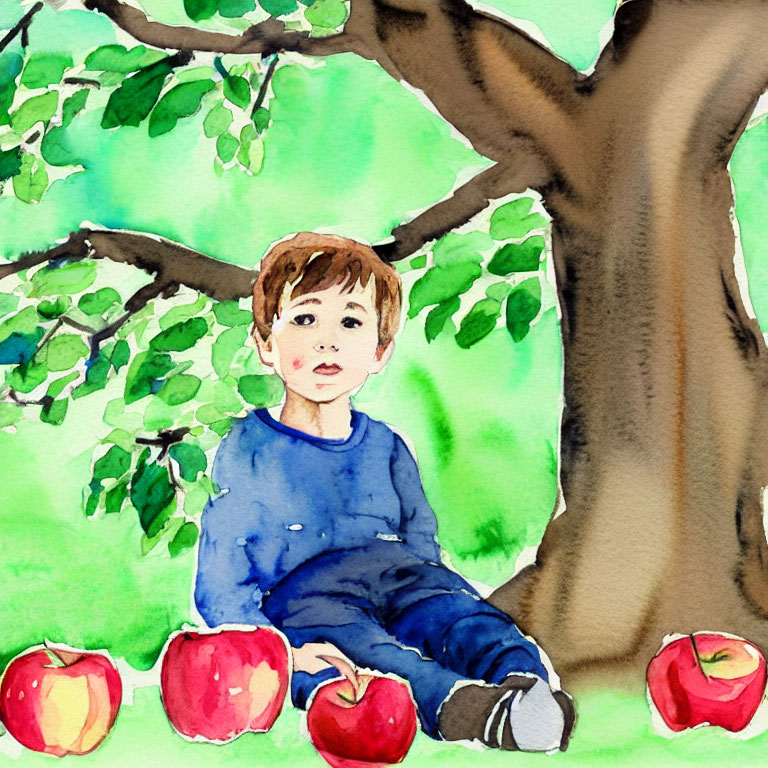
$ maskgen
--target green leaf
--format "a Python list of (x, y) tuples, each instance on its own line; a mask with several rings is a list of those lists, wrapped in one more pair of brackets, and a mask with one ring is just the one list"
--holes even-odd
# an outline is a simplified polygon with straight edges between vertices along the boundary
[(208, 323), (203, 317), (194, 317), (188, 320), (177, 323), (159, 333), (150, 340), (150, 347), (155, 350), (162, 351), (183, 351), (192, 347), (208, 332)]
[(28, 59), (21, 77), (20, 84), (28, 88), (33, 89), (47, 86), (55, 83), (59, 83), (66, 68), (73, 66), (73, 60), (69, 55), (38, 53), (33, 53)]
[(17, 175), (13, 176), (13, 192), (20, 201), (27, 203), (39, 202), (48, 185), (49, 179), (45, 163), (32, 155), (26, 154), (22, 158), (21, 169)]
[(128, 362), (130, 358), (130, 348), (128, 343), (124, 340), (118, 340), (116, 343), (111, 355), (110, 361), (116, 372)]
[(261, 105), (252, 115), (252, 120), (258, 133), (261, 133), (268, 127), (271, 117), (269, 110)]
[(18, 422), (23, 417), (23, 407), (13, 403), (0, 402), (0, 428), (11, 426)]
[(37, 346), (44, 333), (43, 328), (37, 328), (32, 334), (25, 334), (14, 331), (0, 342), (0, 365), (21, 364), (25, 364), (35, 356), (37, 350)]
[(459, 308), (461, 303), (458, 296), (454, 296), (435, 307), (428, 314), (425, 323), (425, 334), (428, 342), (433, 341), (443, 329), (446, 322)]
[(168, 378), (158, 392), (158, 396), (169, 405), (178, 405), (188, 401), (194, 398), (200, 388), (201, 381), (197, 376), (183, 374), (179, 374)]
[(442, 303), (448, 299), (466, 292), (482, 273), (480, 265), (470, 262), (464, 262), (442, 267), (435, 267), (429, 270), (415, 282), (410, 291), (410, 305), (408, 313), (408, 318), (413, 318), (426, 306)]
[(173, 63), (169, 57), (140, 70), (127, 78), (123, 82), (110, 96), (101, 121), (101, 127), (107, 129), (123, 125), (138, 126), (142, 120), (147, 117), (158, 98), (167, 77), (173, 68)]
[(148, 537), (152, 537), (159, 532), (172, 513), (175, 506), (175, 491), (170, 481), (167, 468), (154, 462), (146, 463), (150, 453), (148, 449), (141, 454), (130, 484), (130, 501), (137, 510), (141, 526)]
[(60, 334), (50, 339), (38, 355), (40, 361), (45, 363), (50, 371), (64, 371), (72, 367), (82, 358), (88, 354), (88, 347), (80, 336), (72, 334)]
[(22, 151), (20, 146), (6, 150), (0, 150), (0, 182), (4, 181), (14, 176), (20, 172), (22, 164)]
[(27, 364), (18, 365), (12, 371), (6, 383), (15, 390), (25, 393), (30, 392), (42, 383), (46, 378), (48, 374), (48, 370), (45, 365), (32, 361)]
[(73, 165), (77, 164), (77, 158), (69, 147), (68, 136), (65, 129), (61, 126), (55, 126), (48, 129), (41, 140), (40, 151), (43, 158), (48, 164), (59, 167)]
[(33, 307), (25, 307), (24, 309), (0, 323), (0, 341), (4, 340), (13, 332), (28, 334), (34, 333), (38, 324), (39, 318), (37, 313)]
[(213, 138), (219, 136), (227, 130), (232, 122), (233, 118), (231, 110), (224, 105), (223, 102), (219, 102), (213, 106), (206, 116), (203, 122), (203, 127), (204, 133), (207, 138)]
[(519, 239), (533, 229), (547, 226), (548, 222), (545, 217), (537, 213), (529, 214), (534, 202), (532, 198), (524, 197), (512, 201), (496, 209), (490, 218), (490, 235), (494, 240)]
[(72, 395), (72, 399), (76, 399), (105, 388), (110, 368), (110, 360), (103, 350), (100, 351), (95, 360), (88, 365), (85, 381), (73, 390)]
[(92, 481), (89, 485), (90, 493), (85, 506), (85, 516), (90, 517), (96, 513), (101, 493), (103, 489), (101, 483), (97, 481)]
[(192, 20), (197, 22), (211, 18), (215, 15), (218, 9), (218, 0), (184, 0), (184, 8), (185, 12)]
[(498, 282), (489, 286), (486, 290), (486, 296), (491, 299), (501, 302), (506, 298), (513, 288), (507, 282)]
[(213, 311), (217, 322), (222, 325), (230, 327), (249, 324), (253, 318), (251, 312), (241, 309), (237, 301), (226, 301), (222, 302), (218, 302), (213, 305)]
[(205, 454), (198, 446), (184, 442), (174, 444), (169, 451), (171, 458), (175, 460), (179, 465), (179, 471), (182, 478), (188, 482), (194, 482), (200, 472), (204, 472), (207, 468), (207, 459)]
[(78, 378), (79, 374), (76, 370), (69, 374), (56, 380), (49, 385), (46, 393), (49, 397), (54, 398), (58, 397), (61, 393), (66, 385)]
[(191, 116), (199, 109), (203, 95), (213, 89), (215, 85), (213, 80), (207, 79), (177, 85), (164, 94), (153, 110), (149, 121), (148, 132), (151, 137), (158, 136), (172, 130), (180, 118)]
[(230, 430), (232, 423), (232, 418), (224, 418), (211, 423), (209, 427), (212, 431), (221, 436), (223, 436)]
[(488, 271), (493, 274), (503, 276), (516, 272), (538, 270), (542, 254), (545, 248), (544, 237), (536, 235), (528, 238), (520, 244), (506, 244), (496, 252), (488, 265)]
[(314, 27), (329, 28), (335, 28), (340, 26), (347, 18), (348, 13), (346, 5), (342, 0), (318, 0), (312, 6), (305, 11), (305, 17), (310, 24)]
[(493, 242), (489, 236), (482, 232), (475, 231), (463, 234), (449, 233), (438, 240), (433, 249), (433, 258), (435, 266), (447, 266), (459, 263), (468, 262), (479, 264), (483, 258), (481, 251), (489, 249), (493, 246)]
[(128, 495), (128, 479), (117, 484), (106, 493), (105, 498), (105, 510), (106, 514), (119, 513)]
[[(19, 298), (16, 294), (0, 292), (0, 317), (14, 311), (18, 306), (19, 302)], [(39, 313), (39, 306), (38, 311)]]
[(517, 343), (527, 335), (530, 323), (539, 313), (541, 306), (541, 285), (538, 278), (530, 278), (519, 285), (508, 295), (506, 310), (506, 323), (508, 330)]
[(197, 541), (198, 535), (198, 527), (192, 522), (185, 522), (168, 545), (169, 554), (173, 557), (177, 557), (181, 553), (194, 546)]
[(216, 144), (217, 154), (222, 163), (225, 164), (231, 161), (237, 151), (239, 144), (237, 139), (229, 133), (222, 133), (218, 138)]
[(207, 297), (203, 294), (199, 294), (196, 300), (190, 304), (186, 304), (173, 307), (164, 315), (159, 318), (158, 323), (161, 329), (164, 330), (181, 321), (186, 320), (198, 314), (206, 305), (208, 301)]
[(10, 123), (12, 128), (16, 133), (23, 134), (38, 122), (48, 122), (56, 112), (58, 101), (58, 92), (54, 90), (30, 98), (23, 102), (11, 116)]
[(297, 10), (298, 6), (296, 0), (259, 0), (259, 5), (268, 13), (273, 16), (277, 17), (291, 13)]
[(244, 167), (254, 173), (258, 173), (262, 166), (264, 155), (263, 143), (253, 125), (249, 123), (242, 128), (240, 136), (240, 148), (237, 155), (238, 162)]
[(422, 254), (415, 257), (410, 260), (409, 265), (411, 269), (421, 269), (427, 266), (427, 254)]
[(161, 51), (151, 50), (142, 45), (135, 46), (129, 50), (124, 46), (113, 44), (101, 46), (88, 55), (85, 60), (85, 69), (93, 71), (103, 71), (123, 73), (129, 73), (162, 60), (168, 55)]
[(68, 399), (63, 399), (59, 400), (55, 400), (43, 406), (41, 410), (40, 417), (41, 421), (57, 426), (63, 423), (68, 409)]
[(52, 266), (46, 266), (36, 272), (31, 278), (32, 290), (29, 295), (35, 297), (51, 295), (80, 293), (89, 287), (96, 279), (96, 263), (90, 260), (66, 264), (60, 267)]
[(235, 326), (221, 333), (212, 346), (212, 365), (217, 374), (220, 378), (224, 378), (229, 372), (235, 353), (242, 348), (245, 343), (248, 333), (246, 326)]
[(10, 117), (9, 112), (17, 89), (15, 79), (22, 70), (24, 62), (24, 58), (17, 53), (6, 50), (0, 53), (0, 126), (7, 125), (10, 121)]
[(238, 18), (251, 11), (255, 10), (255, 0), (219, 0), (218, 11), (221, 16), (227, 18)]
[(62, 109), (62, 127), (67, 127), (75, 116), (85, 108), (89, 93), (89, 89), (85, 88), (76, 92), (64, 101)]
[(130, 453), (117, 445), (112, 445), (106, 453), (95, 462), (93, 472), (93, 478), (97, 480), (102, 480), (106, 478), (120, 479), (130, 468), (131, 458)]
[(84, 313), (91, 316), (100, 315), (115, 304), (119, 304), (122, 300), (119, 293), (115, 289), (108, 287), (104, 287), (93, 293), (88, 293), (82, 296), (78, 302), (78, 308)]
[(223, 88), (223, 93), (226, 99), (242, 109), (246, 108), (250, 102), (251, 92), (248, 81), (243, 77), (236, 75), (231, 75), (224, 79)]
[(477, 302), (462, 320), (460, 329), (455, 338), (458, 345), (466, 350), (490, 333), (496, 326), (496, 321), (500, 315), (501, 309), (501, 303), (493, 299), (486, 298)]
[(129, 368), (126, 380), (125, 391), (125, 403), (129, 404), (151, 394), (153, 385), (174, 367), (170, 355), (152, 350), (148, 350), (136, 355)]
[(277, 375), (245, 375), (240, 377), (237, 387), (240, 394), (245, 401), (258, 407), (267, 407), (279, 401), (283, 393), (283, 384)]

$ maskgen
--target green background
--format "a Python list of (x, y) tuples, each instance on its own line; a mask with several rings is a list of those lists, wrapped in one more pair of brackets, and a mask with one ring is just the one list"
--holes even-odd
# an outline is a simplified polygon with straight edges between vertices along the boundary
[[(272, 241), (294, 231), (314, 228), (377, 242), (402, 220), (446, 195), (457, 181), (488, 164), (410, 93), (387, 76), (377, 65), (341, 54), (311, 67), (283, 66), (275, 75), (264, 170), (254, 178), (232, 169), (219, 178), (213, 171), (214, 144), (203, 137), (200, 114), (182, 122), (172, 133), (150, 140), (144, 126), (107, 132), (98, 127), (99, 113), (87, 114), (74, 123), (74, 149), (88, 171), (55, 183), (37, 206), (6, 197), (0, 201), (0, 255), (8, 258), (49, 245), (84, 222), (158, 233), (227, 261), (252, 266)], [(356, 403), (373, 416), (405, 429), (414, 441), (427, 494), (439, 518), (440, 538), (454, 565), (468, 577), (494, 586), (508, 578), (521, 551), (538, 543), (556, 499), (555, 455), (560, 401), (561, 359), (556, 313), (550, 309), (518, 345), (500, 328), (470, 350), (460, 350), (447, 332), (427, 345), (421, 318), (405, 322), (391, 365), (361, 392)], [(108, 431), (101, 414), (111, 394), (109, 389), (74, 402), (63, 427), (23, 420), (16, 433), (0, 431), (0, 663), (46, 638), (76, 646), (108, 649), (138, 669), (150, 669), (167, 635), (188, 620), (195, 555), (139, 557), (139, 522), (129, 513), (86, 519), (82, 511), (83, 487), (89, 482), (91, 450)], [(646, 702), (611, 692), (594, 692), (580, 701), (580, 724), (570, 751), (553, 759), (575, 765), (696, 764), (763, 765), (768, 754), (768, 737), (738, 743), (715, 731), (690, 733), (670, 742), (652, 734)], [(247, 736), (224, 748), (187, 744), (172, 734), (160, 711), (156, 688), (138, 689), (134, 706), (123, 707), (116, 730), (95, 754), (79, 759), (85, 765), (223, 765), (322, 764), (308, 743), (295, 744), (298, 713), (288, 709), (270, 736)], [(768, 261), (761, 256), (768, 189), (768, 123), (759, 123), (741, 139), (732, 162), (740, 232), (755, 311), (768, 320)], [(535, 25), (558, 54), (585, 71), (593, 64), (614, 0), (498, 0), (484, 4)], [(30, 29), (31, 50), (60, 50), (78, 55), (116, 38), (109, 22), (84, 10), (56, 13), (46, 6)], [(461, 765), (475, 760), (475, 754), (460, 747), (434, 744), (419, 736), (405, 765)], [(10, 28), (24, 12), (16, 0), (0, 0), (0, 30)], [(5, 736), (0, 742), (0, 764), (31, 765), (45, 759), (26, 752), (15, 761)], [(489, 765), (512, 759), (526, 766), (542, 757), (484, 754)]]

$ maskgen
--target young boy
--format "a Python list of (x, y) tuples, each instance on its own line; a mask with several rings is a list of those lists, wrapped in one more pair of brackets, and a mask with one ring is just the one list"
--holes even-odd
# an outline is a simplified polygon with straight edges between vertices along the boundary
[(436, 519), (424, 495), (416, 463), (402, 439), (384, 424), (350, 408), (350, 396), (361, 387), (369, 374), (380, 372), (390, 358), (399, 321), (401, 294), (399, 275), (366, 246), (342, 237), (302, 233), (273, 247), (263, 260), (253, 294), (254, 335), (263, 363), (273, 367), (285, 384), (285, 402), (274, 411), (259, 409), (235, 423), (218, 450), (212, 476), (224, 493), (209, 503), (203, 515), (195, 598), (198, 610), (210, 627), (225, 623), (271, 624), (283, 632), (294, 649), (293, 703), (304, 708), (317, 686), (339, 674), (311, 657), (322, 651), (341, 652), (355, 664), (408, 679), (425, 733), (448, 740), (477, 739), (488, 747), (541, 751), (565, 748), (574, 720), (570, 698), (562, 691), (551, 691), (537, 647), (520, 634), (510, 617), (486, 603), (460, 575), (442, 565), (436, 539)]

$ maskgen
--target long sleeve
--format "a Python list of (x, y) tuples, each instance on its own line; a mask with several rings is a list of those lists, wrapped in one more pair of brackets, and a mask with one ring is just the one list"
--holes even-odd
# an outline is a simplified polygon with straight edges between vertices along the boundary
[(400, 536), (410, 549), (427, 561), (440, 562), (440, 550), (436, 541), (437, 523), (435, 516), (424, 494), (417, 466), (413, 457), (401, 438), (395, 434), (393, 451), (390, 461), (390, 468), (393, 486), (401, 502), (401, 515)]
[(226, 492), (209, 502), (202, 515), (195, 590), (195, 603), (200, 614), (209, 626), (213, 627), (226, 623), (261, 625), (270, 623), (260, 609), (261, 593), (256, 578), (256, 569), (249, 559), (246, 551), (256, 512), (256, 505), (247, 503), (246, 494), (237, 491), (247, 483), (238, 483), (236, 478), (251, 470), (250, 457), (244, 454), (239, 443), (239, 434), (237, 425), (220, 446), (214, 461), (212, 480)]

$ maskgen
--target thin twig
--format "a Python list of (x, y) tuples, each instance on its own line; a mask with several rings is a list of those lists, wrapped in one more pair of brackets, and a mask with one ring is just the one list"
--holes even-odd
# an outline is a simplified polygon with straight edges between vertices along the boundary
[(59, 318), (54, 325), (44, 336), (37, 348), (35, 355), (36, 355), (43, 349), (53, 336), (59, 329), (63, 323), (63, 319)]
[(80, 331), (86, 333), (90, 335), (95, 334), (97, 331), (93, 328), (77, 321), (64, 315), (59, 318), (63, 323)]
[(158, 434), (158, 438), (149, 438), (139, 437), (135, 438), (135, 442), (140, 445), (157, 446), (162, 447), (157, 460), (163, 459), (171, 446), (182, 441), (184, 436), (191, 430), (187, 427), (181, 427), (173, 430), (161, 430)]
[(78, 85), (82, 85), (90, 87), (99, 88), (101, 87), (101, 83), (97, 80), (92, 79), (88, 78), (78, 77), (68, 77), (63, 79), (63, 84)]
[(125, 303), (126, 312), (111, 323), (93, 334), (88, 342), (90, 347), (88, 365), (98, 356), (100, 345), (104, 340), (111, 337), (137, 312), (145, 306), (152, 299), (159, 297), (168, 298), (177, 292), (179, 288), (178, 283), (163, 280), (158, 277), (152, 282), (138, 289)]
[(31, 22), (34, 15), (44, 7), (44, 2), (36, 2), (29, 10), (5, 36), (0, 41), (0, 52), (2, 52), (12, 41), (19, 32), (23, 33), (21, 43), (23, 48), (28, 47), (28, 35), (27, 31), (28, 27)]
[(278, 61), (278, 56), (275, 55), (270, 63), (263, 79), (251, 112), (251, 119), (255, 115), (256, 111), (261, 107), (265, 99), (268, 87), (276, 68)]

